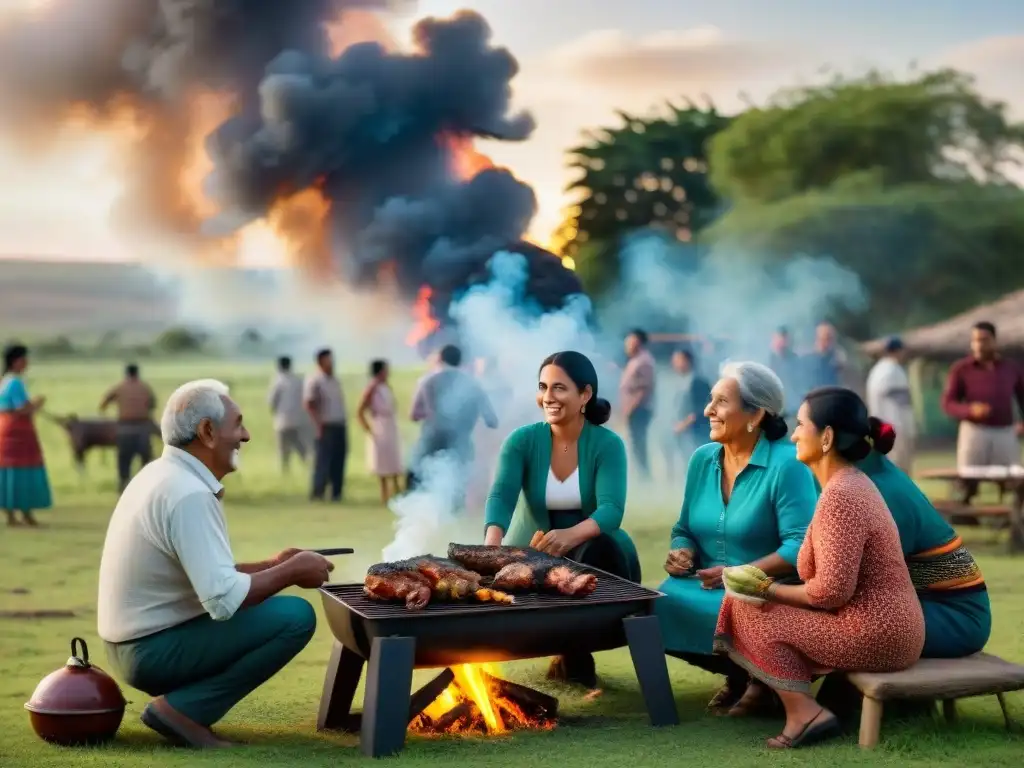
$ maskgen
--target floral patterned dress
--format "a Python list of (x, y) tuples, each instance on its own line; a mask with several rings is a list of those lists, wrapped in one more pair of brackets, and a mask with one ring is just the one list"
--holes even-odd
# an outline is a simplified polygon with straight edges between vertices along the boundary
[(777, 690), (808, 692), (814, 677), (834, 670), (887, 672), (907, 669), (921, 656), (925, 633), (923, 614), (905, 562), (896, 525), (877, 488), (867, 476), (855, 468), (847, 468), (834, 475), (822, 493), (798, 557), (798, 572), (813, 608), (802, 608), (768, 602), (762, 606), (726, 597), (717, 622), (715, 651), (726, 653), (756, 677)]

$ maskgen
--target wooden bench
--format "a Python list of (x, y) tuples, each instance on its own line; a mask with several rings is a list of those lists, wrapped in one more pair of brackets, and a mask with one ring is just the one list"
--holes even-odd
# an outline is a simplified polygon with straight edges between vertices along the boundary
[(892, 700), (942, 700), (943, 713), (948, 723), (956, 719), (955, 701), (959, 699), (983, 695), (995, 695), (999, 702), (1007, 729), (1011, 727), (1011, 721), (1003, 693), (1024, 690), (1024, 666), (1012, 663), (987, 653), (979, 653), (960, 659), (923, 659), (908, 670), (895, 673), (848, 673), (845, 678), (863, 695), (859, 742), (861, 748), (871, 748), (877, 745), (880, 733), (884, 702)]

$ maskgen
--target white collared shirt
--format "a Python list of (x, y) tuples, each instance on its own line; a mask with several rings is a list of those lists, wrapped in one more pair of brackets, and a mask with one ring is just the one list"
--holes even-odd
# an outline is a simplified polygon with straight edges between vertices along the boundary
[(236, 570), (228, 537), (226, 522), (219, 496), (224, 488), (205, 465), (187, 452), (167, 445), (161, 457), (145, 466), (129, 483), (116, 506), (109, 523), (100, 564), (97, 618), (99, 637), (115, 643), (141, 638), (208, 613), (215, 621), (231, 619), (249, 593), (251, 577)]

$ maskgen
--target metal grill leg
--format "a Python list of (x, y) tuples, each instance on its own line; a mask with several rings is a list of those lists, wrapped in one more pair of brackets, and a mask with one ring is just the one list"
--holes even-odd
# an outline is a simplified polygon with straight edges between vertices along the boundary
[(659, 620), (655, 615), (628, 617), (623, 621), (626, 636), (633, 664), (652, 725), (656, 726), (679, 725), (679, 719), (669, 676), (664, 647), (660, 632)]
[(354, 698), (363, 669), (366, 661), (353, 651), (335, 642), (333, 647), (324, 682), (317, 721), (317, 730), (342, 730), (354, 732), (358, 731), (358, 716), (353, 716), (351, 710)]
[(407, 730), (415, 655), (415, 637), (377, 637), (373, 641), (364, 696), (360, 741), (361, 751), (369, 757), (382, 757), (396, 754), (403, 749)]

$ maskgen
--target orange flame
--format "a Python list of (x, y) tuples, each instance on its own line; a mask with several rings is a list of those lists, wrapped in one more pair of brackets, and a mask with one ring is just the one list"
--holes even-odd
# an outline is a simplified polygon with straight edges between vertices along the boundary
[[(514, 701), (500, 696), (484, 673), (496, 678), (501, 669), (495, 664), (465, 664), (451, 668), (456, 679), (422, 713), (410, 726), (413, 731), (423, 733), (455, 733), (482, 730), (489, 734), (500, 734), (508, 732), (511, 728), (532, 727), (551, 727), (551, 723), (540, 720), (532, 720)], [(470, 718), (456, 721), (439, 731), (435, 724), (459, 705), (467, 702), (472, 705)]]
[(441, 136), (440, 141), (449, 153), (450, 171), (453, 177), (460, 181), (468, 181), (484, 170), (491, 169), (496, 167), (492, 160), (486, 155), (475, 149), (473, 137), (469, 136), (448, 133)]
[(431, 303), (433, 292), (432, 288), (426, 284), (419, 288), (417, 298), (412, 309), (414, 324), (406, 338), (407, 345), (415, 347), (440, 328), (441, 322), (434, 316)]

